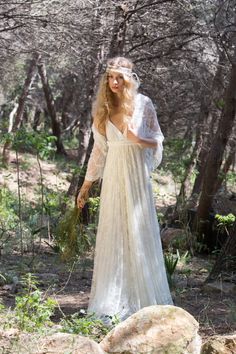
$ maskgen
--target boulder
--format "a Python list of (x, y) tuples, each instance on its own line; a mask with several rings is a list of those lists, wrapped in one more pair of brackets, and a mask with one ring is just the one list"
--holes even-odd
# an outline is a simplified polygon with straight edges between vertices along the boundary
[[(4, 336), (5, 337), (0, 336), (0, 353), (16, 354), (66, 354), (64, 353), (73, 354), (105, 354), (101, 347), (95, 342), (86, 337), (65, 333), (57, 333), (43, 337), (38, 335), (28, 334), (23, 334), (13, 338)], [(2, 348), (3, 352), (1, 352)]]
[(178, 245), (177, 249), (182, 248), (182, 247), (179, 247), (180, 246), (179, 243), (183, 246), (186, 244), (186, 238), (184, 234), (184, 230), (175, 228), (164, 228), (161, 232), (161, 236), (162, 244), (164, 249), (168, 249), (170, 246), (174, 246), (178, 244)]
[(200, 354), (201, 344), (201, 340), (198, 333), (199, 324), (188, 312), (178, 307), (167, 305), (157, 305), (148, 307), (142, 309), (115, 327), (99, 344), (105, 352), (111, 354), (164, 354)]
[(232, 335), (222, 336), (215, 336), (210, 338), (202, 347), (202, 349), (201, 354), (235, 354), (236, 352), (236, 334)]
[(46, 337), (42, 344), (42, 348), (40, 354), (45, 353), (45, 348), (47, 351), (47, 353), (54, 354), (62, 354), (66, 353), (75, 354), (104, 354), (104, 352), (100, 346), (94, 341), (86, 337), (64, 333), (57, 333), (51, 336)]

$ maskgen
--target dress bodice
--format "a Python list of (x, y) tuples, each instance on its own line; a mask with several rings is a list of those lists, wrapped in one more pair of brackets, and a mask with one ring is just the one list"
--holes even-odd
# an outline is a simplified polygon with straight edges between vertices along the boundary
[(108, 147), (112, 145), (112, 143), (114, 143), (125, 146), (126, 145), (137, 145), (137, 146), (139, 145), (127, 139), (126, 135), (127, 133), (127, 129), (122, 133), (109, 119), (106, 124), (106, 135)]
[(108, 142), (111, 141), (117, 141), (126, 139), (125, 137), (125, 133), (123, 133), (108, 119), (106, 123), (106, 137)]
[[(149, 170), (151, 172), (154, 167), (158, 166), (162, 158), (162, 142), (164, 138), (159, 125), (154, 107), (150, 98), (141, 94), (137, 94), (135, 98), (133, 115), (130, 120), (133, 124), (136, 134), (140, 137), (154, 140), (158, 143), (156, 149), (150, 148), (145, 148), (145, 160)], [(110, 120), (107, 120), (106, 127), (106, 136), (101, 135), (93, 125), (94, 145), (89, 161), (85, 180), (94, 181), (102, 176), (106, 160), (106, 156), (109, 148), (113, 142), (119, 143), (119, 146), (132, 145), (136, 145), (138, 150), (140, 148), (139, 144), (134, 143), (128, 140), (126, 136), (126, 130), (123, 134)]]

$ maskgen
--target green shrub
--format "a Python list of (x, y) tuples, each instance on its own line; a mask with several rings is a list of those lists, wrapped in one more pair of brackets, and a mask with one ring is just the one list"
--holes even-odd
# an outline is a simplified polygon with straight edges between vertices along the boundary
[(236, 182), (236, 172), (232, 171), (229, 171), (225, 177), (227, 185), (228, 185), (235, 190)]
[(17, 229), (19, 221), (19, 218), (17, 214), (17, 210), (16, 208), (17, 204), (17, 200), (13, 194), (7, 188), (3, 187), (0, 190), (0, 249), (4, 250), (3, 251), (3, 252), (7, 252), (11, 250), (11, 245), (12, 237), (15, 233)]
[(109, 332), (109, 328), (103, 324), (103, 322), (95, 317), (94, 314), (90, 314), (82, 315), (82, 317), (81, 318), (81, 313), (75, 313), (69, 317), (62, 320), (60, 324), (62, 325), (62, 332), (77, 334), (85, 336), (89, 336), (95, 340), (99, 340)]
[(174, 286), (173, 285), (173, 275), (174, 273), (179, 259), (177, 254), (175, 255), (172, 253), (168, 253), (164, 254), (164, 260), (167, 276), (168, 282), (170, 287)]
[(236, 220), (236, 216), (231, 213), (228, 213), (230, 214), (224, 216), (216, 213), (215, 218), (217, 221), (218, 222), (217, 227), (221, 233), (222, 232), (226, 230), (227, 230), (234, 224)]
[(191, 146), (192, 146), (190, 141), (180, 138), (176, 138), (172, 139), (168, 139), (165, 144), (165, 152), (163, 161), (165, 168), (165, 170), (169, 170), (173, 176), (173, 177), (176, 182), (180, 182), (183, 180), (185, 173), (186, 167), (189, 163), (190, 156), (191, 152)]
[(17, 296), (16, 299), (15, 316), (15, 320), (20, 329), (25, 331), (32, 332), (40, 329), (46, 325), (51, 323), (49, 318), (53, 315), (56, 304), (55, 300), (49, 297), (50, 298), (45, 299), (42, 292), (39, 290), (35, 290), (29, 294), (21, 296)]
[(37, 286), (38, 283), (36, 278), (30, 273), (23, 278), (23, 283), (25, 287), (23, 294), (21, 296), (17, 296), (15, 300), (16, 302), (15, 307), (13, 313), (14, 317), (14, 321), (19, 328), (24, 331), (31, 332), (41, 330), (45, 326), (51, 324), (50, 318), (53, 314), (57, 304), (55, 300), (49, 297), (47, 299), (44, 295), (43, 292), (38, 289)]

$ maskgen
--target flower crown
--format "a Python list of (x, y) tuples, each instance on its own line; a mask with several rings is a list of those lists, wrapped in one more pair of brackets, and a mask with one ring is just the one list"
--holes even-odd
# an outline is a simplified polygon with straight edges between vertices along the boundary
[(107, 65), (106, 72), (114, 71), (117, 72), (131, 76), (132, 74), (132, 69), (130, 68), (119, 66), (111, 65)]
[(136, 73), (132, 72), (132, 69), (130, 68), (119, 66), (111, 65), (107, 65), (106, 71), (108, 74), (111, 70), (112, 71), (127, 75), (127, 76), (132, 77), (137, 81), (138, 86), (140, 85), (140, 81), (138, 75)]

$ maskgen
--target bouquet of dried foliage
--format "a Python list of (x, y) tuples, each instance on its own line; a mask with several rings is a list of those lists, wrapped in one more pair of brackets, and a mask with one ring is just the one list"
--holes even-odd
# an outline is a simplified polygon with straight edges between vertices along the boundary
[(68, 261), (72, 259), (77, 256), (83, 256), (91, 247), (91, 243), (84, 226), (82, 222), (82, 218), (81, 211), (77, 206), (71, 207), (73, 208), (68, 208), (64, 216), (60, 220), (56, 232), (56, 243), (60, 250), (61, 256), (64, 261)]

